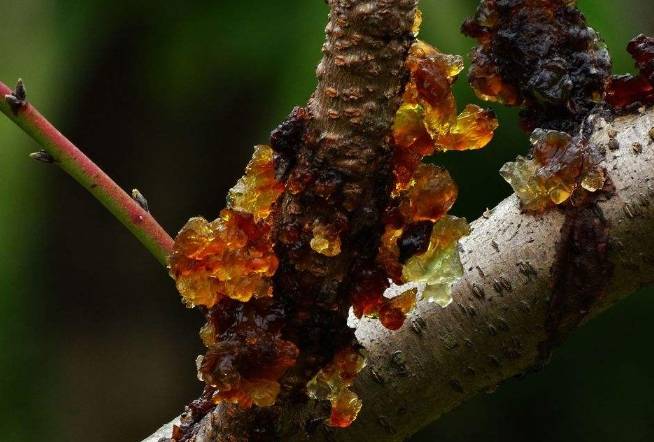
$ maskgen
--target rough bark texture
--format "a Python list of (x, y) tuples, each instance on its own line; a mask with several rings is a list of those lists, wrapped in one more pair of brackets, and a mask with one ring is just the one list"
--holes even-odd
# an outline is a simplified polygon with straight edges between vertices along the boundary
[[(349, 0), (332, 0), (330, 18), (326, 30), (327, 40), (323, 47), (324, 56), (317, 69), (318, 87), (307, 108), (304, 136), (297, 153), (278, 148), (280, 136), (273, 135), (273, 147), (278, 149), (278, 162), (291, 165), (287, 188), (273, 216), (275, 248), (280, 264), (275, 276), (274, 296), (283, 304), (288, 323), (283, 336), (300, 346), (300, 360), (286, 377), (286, 387), (291, 383), (304, 384), (341, 349), (353, 345), (354, 335), (345, 325), (350, 304), (348, 275), (373, 264), (382, 230), (381, 217), (385, 210), (392, 180), (391, 163), (391, 126), (400, 102), (405, 77), (404, 62), (414, 37), (411, 32), (417, 0), (390, 0), (365, 2)], [(341, 251), (337, 256), (328, 257), (311, 250), (312, 227), (319, 223), (340, 232)]]
[[(420, 303), (405, 326), (397, 332), (386, 331), (375, 321), (361, 321), (355, 333), (368, 352), (368, 366), (354, 385), (364, 402), (362, 413), (350, 429), (334, 431), (328, 437), (320, 425), (313, 435), (316, 440), (329, 437), (333, 440), (401, 440), (473, 396), (542, 364), (541, 345), (552, 338), (548, 325), (552, 303), (553, 270), (565, 217), (559, 210), (552, 210), (539, 217), (521, 213), (517, 197), (513, 194), (492, 210), (490, 216), (473, 222), (473, 233), (461, 241), (462, 258), (465, 266), (465, 276), (454, 288), (454, 303), (444, 310), (432, 304)], [(649, 134), (654, 125), (654, 108), (641, 114), (624, 116), (607, 125), (600, 121), (592, 140), (603, 145), (609, 145), (609, 134), (616, 132), (620, 148), (608, 152), (606, 166), (615, 187), (615, 196), (598, 204), (609, 226), (609, 257), (614, 267), (613, 276), (602, 296), (590, 306), (586, 321), (644, 285), (654, 283), (654, 142)], [(217, 410), (202, 423), (209, 437), (198, 441), (220, 440), (221, 411)], [(314, 410), (307, 409), (285, 414), (285, 419), (295, 420), (297, 426), (310, 420)], [(155, 442), (165, 431), (149, 437), (143, 442)], [(636, 142), (643, 146), (641, 154), (632, 148)]]
[[(392, 182), (392, 122), (399, 106), (407, 75), (404, 65), (411, 44), (415, 38), (412, 31), (417, 0), (330, 0), (330, 19), (326, 29), (327, 38), (323, 48), (323, 58), (317, 69), (318, 86), (307, 107), (296, 110), (271, 136), (277, 176), (286, 180), (286, 189), (272, 212), (273, 236), (279, 266), (274, 277), (273, 311), (283, 312), (282, 337), (299, 347), (299, 358), (280, 380), (281, 390), (274, 406), (244, 410), (235, 405), (224, 406), (227, 410), (221, 418), (222, 440), (277, 440), (312, 431), (313, 426), (297, 425), (287, 419), (289, 410), (294, 407), (301, 409), (308, 400), (305, 389), (307, 383), (319, 370), (330, 362), (337, 351), (356, 346), (354, 332), (347, 324), (352, 284), (364, 269), (373, 268), (383, 227), (381, 218), (387, 206)], [(310, 245), (315, 226), (326, 226), (338, 233), (341, 242), (340, 253), (330, 258), (315, 252)], [(197, 434), (197, 426), (187, 424), (181, 440)], [(316, 412), (319, 417), (329, 413), (329, 402), (323, 401)], [(193, 414), (192, 424), (203, 414)]]
[[(368, 354), (368, 366), (359, 376), (354, 388), (365, 404), (360, 416), (350, 428), (335, 431), (323, 425), (326, 405), (286, 395), (279, 406), (243, 412), (232, 406), (219, 406), (199, 423), (193, 441), (220, 441), (271, 438), (269, 430), (258, 432), (266, 423), (274, 426), (275, 440), (401, 440), (470, 397), (541, 364), (549, 346), (569, 330), (641, 286), (654, 281), (654, 149), (649, 131), (654, 125), (654, 111), (620, 118), (611, 124), (622, 147), (608, 151), (606, 164), (615, 193), (565, 227), (566, 215), (556, 209), (539, 216), (522, 214), (515, 195), (498, 204), (489, 217), (474, 221), (472, 234), (460, 243), (465, 276), (454, 288), (454, 303), (445, 309), (421, 303), (400, 331), (390, 332), (374, 321), (361, 321), (355, 333)], [(326, 305), (346, 293), (350, 269), (374, 258), (390, 177), (390, 130), (404, 83), (403, 63), (411, 40), (410, 29), (418, 0), (329, 0), (331, 11), (323, 59), (318, 68), (319, 87), (308, 105), (304, 143), (289, 161), (289, 180), (307, 180), (299, 192), (285, 194), (275, 216), (276, 250), (281, 262), (275, 281), (276, 296), (289, 296), (304, 291)], [(562, 279), (555, 265), (564, 250), (570, 260), (577, 250), (590, 257), (607, 247), (613, 275), (605, 284), (596, 284), (575, 303), (555, 298), (553, 289)], [(343, 219), (347, 230), (340, 257), (328, 260), (308, 250), (306, 230), (294, 237), (294, 229), (322, 219)], [(320, 341), (328, 345), (326, 356), (352, 337), (347, 331), (310, 337), (300, 323), (294, 336), (303, 351)], [(316, 362), (303, 361), (284, 379), (287, 393), (303, 381)], [(597, 118), (593, 141), (608, 146), (609, 125)], [(172, 422), (144, 441), (153, 442), (169, 436)], [(320, 201), (336, 182), (339, 198)], [(294, 247), (282, 237), (285, 230), (300, 246)], [(336, 317), (339, 324), (345, 320), (341, 301)], [(631, 147), (637, 142), (644, 146), (641, 154)], [(593, 264), (584, 261), (574, 264), (585, 269)], [(582, 312), (561, 311), (578, 305)], [(574, 239), (574, 248), (561, 243)]]
[[(542, 364), (541, 345), (554, 337), (547, 323), (552, 314), (553, 281), (552, 273), (558, 253), (565, 216), (556, 209), (538, 217), (522, 214), (516, 196), (511, 196), (496, 207), (488, 219), (480, 219), (473, 223), (473, 233), (461, 242), (465, 277), (455, 288), (453, 304), (444, 310), (425, 304), (420, 305), (412, 320), (422, 330), (420, 335), (410, 326), (392, 334), (369, 322), (360, 325), (356, 334), (370, 352), (368, 374), (373, 370), (386, 382), (382, 385), (363, 375), (357, 386), (366, 405), (359, 419), (348, 431), (337, 434), (337, 440), (360, 440), (373, 434), (380, 436), (374, 440), (400, 440), (472, 396)], [(587, 320), (642, 286), (654, 282), (654, 148), (648, 133), (654, 125), (654, 109), (645, 114), (621, 118), (593, 135), (593, 140), (603, 145), (608, 145), (610, 127), (617, 132), (620, 150), (609, 152), (606, 165), (616, 189), (614, 197), (597, 204), (609, 225), (609, 258), (614, 266), (613, 276), (602, 296), (588, 307)], [(636, 141), (646, 147), (640, 155), (631, 148)], [(396, 351), (402, 351), (403, 364), (397, 364)], [(401, 377), (399, 365), (409, 376)]]

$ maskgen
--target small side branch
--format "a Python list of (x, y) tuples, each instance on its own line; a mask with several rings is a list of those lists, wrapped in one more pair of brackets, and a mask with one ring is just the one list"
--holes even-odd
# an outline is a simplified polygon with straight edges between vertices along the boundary
[(100, 202), (147, 248), (162, 265), (167, 265), (167, 258), (173, 244), (173, 240), (142, 205), (122, 190), (113, 180), (61, 133), (27, 101), (24, 87), (20, 81), (15, 92), (0, 81), (0, 110), (39, 144), (44, 149), (38, 153), (36, 159), (56, 164), (86, 189)]

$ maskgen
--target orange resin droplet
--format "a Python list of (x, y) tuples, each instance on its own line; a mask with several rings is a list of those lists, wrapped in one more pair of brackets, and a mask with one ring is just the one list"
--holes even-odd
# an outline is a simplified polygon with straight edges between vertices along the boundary
[(279, 380), (288, 367), (295, 365), (299, 350), (292, 342), (282, 339), (280, 330), (284, 317), (272, 304), (272, 277), (279, 266), (273, 247), (269, 215), (284, 186), (276, 181), (271, 148), (267, 146), (257, 146), (245, 174), (229, 193), (227, 209), (222, 210), (216, 220), (209, 222), (203, 218), (191, 218), (177, 235), (170, 259), (170, 272), (185, 303), (190, 307), (201, 305), (206, 308), (207, 322), (200, 331), (200, 336), (207, 349), (206, 355), (198, 358), (198, 375), (207, 385), (211, 401), (235, 403), (244, 408), (273, 405), (280, 390)]
[(372, 316), (377, 315), (381, 306), (384, 301), (383, 293), (389, 285), (387, 277), (382, 271), (376, 270), (363, 270), (355, 283), (351, 294), (353, 311), (356, 317), (360, 318), (363, 316)]
[[(391, 194), (392, 198), (384, 220), (384, 232), (381, 238), (377, 260), (387, 277), (397, 284), (413, 281), (425, 283), (424, 297), (445, 307), (450, 301), (450, 287), (463, 273), (455, 241), (467, 232), (465, 220), (445, 216), (457, 198), (458, 188), (447, 171), (437, 166), (422, 163), (423, 158), (436, 152), (483, 149), (491, 140), (499, 123), (493, 112), (470, 104), (458, 116), (456, 101), (452, 91), (452, 85), (464, 68), (463, 59), (459, 56), (444, 54), (423, 41), (416, 41), (410, 49), (406, 64), (410, 77), (393, 124), (395, 185)], [(374, 290), (354, 290), (353, 301), (355, 315), (378, 315), (383, 326), (395, 330), (403, 325), (407, 312), (415, 305), (415, 293), (408, 292), (392, 300), (384, 299), (379, 290), (380, 285)], [(488, 85), (498, 89), (491, 92), (509, 100), (518, 100), (516, 94), (507, 86), (498, 82)]]
[(485, 101), (496, 102), (509, 106), (518, 106), (522, 101), (519, 92), (514, 86), (504, 82), (499, 72), (499, 68), (489, 60), (486, 57), (482, 52), (476, 51), (473, 55), (473, 64), (470, 70), (469, 77), (469, 81), (476, 95), (481, 99)]
[(336, 395), (332, 403), (332, 408), (330, 417), (327, 423), (330, 426), (338, 428), (348, 428), (356, 418), (362, 407), (362, 402), (356, 394), (350, 390), (344, 389)]
[(480, 149), (489, 143), (498, 124), (493, 112), (471, 105), (467, 106), (462, 113), (457, 116), (457, 105), (452, 90), (452, 85), (464, 67), (462, 57), (444, 54), (423, 41), (416, 41), (411, 48), (406, 62), (406, 66), (411, 75), (403, 96), (403, 102), (396, 115), (393, 128), (395, 146), (394, 155), (394, 172), (396, 180), (394, 196), (406, 187), (423, 157), (433, 154), (436, 147), (441, 150), (467, 150)]
[(429, 164), (421, 164), (415, 172), (407, 188), (400, 196), (400, 203), (399, 207), (406, 223), (428, 220), (436, 221), (449, 211), (456, 200), (458, 192), (457, 187), (450, 175), (445, 169)]
[(580, 187), (590, 192), (595, 192), (603, 187), (605, 180), (605, 173), (600, 164), (602, 156), (598, 153), (582, 139), (578, 138), (574, 139), (566, 133), (552, 130), (536, 129), (531, 136), (533, 159), (525, 158), (519, 155), (516, 161), (507, 163), (501, 168), (500, 173), (507, 182), (511, 185), (521, 201), (523, 209), (533, 212), (541, 212), (556, 205), (562, 204), (569, 200)]
[(365, 359), (355, 349), (347, 348), (338, 352), (331, 363), (321, 369), (307, 384), (307, 392), (310, 398), (318, 400), (330, 400), (332, 407), (331, 414), (326, 423), (330, 426), (341, 428), (349, 427), (356, 418), (362, 406), (362, 402), (350, 388), (356, 376), (365, 366)]
[(639, 72), (638, 76), (630, 75), (622, 75), (613, 77), (607, 89), (606, 101), (610, 104), (619, 109), (640, 105), (649, 105), (654, 103), (654, 37), (645, 36), (641, 34), (632, 39), (628, 45), (627, 49), (634, 59)]
[(329, 257), (333, 257), (339, 255), (341, 251), (341, 243), (338, 232), (334, 231), (331, 227), (320, 223), (316, 223), (313, 228), (312, 232), (313, 236), (310, 242), (311, 248), (316, 252)]
[(385, 271), (387, 276), (394, 282), (397, 284), (401, 284), (402, 280), (401, 278), (402, 266), (399, 260), (400, 253), (398, 245), (398, 241), (401, 237), (403, 233), (403, 229), (386, 224), (384, 235), (382, 235), (380, 247), (377, 258), (377, 261)]
[(271, 279), (277, 269), (278, 261), (273, 251), (270, 236), (270, 226), (262, 223), (256, 223), (251, 215), (225, 208), (221, 213), (219, 218), (211, 223), (201, 218), (192, 218), (177, 236), (170, 260), (170, 270), (185, 303), (190, 306), (200, 305), (211, 307), (223, 297), (227, 297), (244, 302), (253, 297), (271, 296), (272, 292)]
[(457, 118), (456, 124), (445, 134), (438, 137), (437, 142), (440, 148), (444, 150), (474, 150), (483, 148), (492, 140), (495, 130), (499, 126), (498, 121), (493, 111), (483, 109), (475, 105), (467, 105), (465, 109)]
[(411, 72), (416, 70), (419, 63), (423, 60), (428, 60), (436, 66), (440, 72), (447, 80), (450, 84), (454, 82), (459, 74), (463, 71), (464, 67), (463, 59), (461, 56), (442, 53), (438, 49), (423, 41), (417, 39), (410, 49), (409, 57), (407, 59), (407, 66)]
[(284, 190), (284, 185), (275, 179), (275, 169), (273, 159), (273, 151), (271, 147), (266, 145), (257, 145), (252, 158), (246, 168), (246, 173), (228, 193), (228, 208), (252, 214), (257, 221), (264, 219), (270, 214), (273, 204)]
[(404, 97), (404, 103), (417, 103), (422, 105), (424, 109), (424, 119), (426, 128), (432, 136), (446, 132), (456, 120), (456, 101), (452, 92), (452, 84), (458, 75), (463, 69), (463, 61), (461, 57), (441, 53), (433, 47), (421, 41), (417, 41), (411, 48), (406, 64), (411, 74), (411, 80), (407, 86)]
[(383, 326), (391, 330), (398, 330), (404, 323), (407, 315), (415, 307), (417, 299), (417, 289), (413, 288), (393, 298), (386, 300), (380, 309), (379, 318)]

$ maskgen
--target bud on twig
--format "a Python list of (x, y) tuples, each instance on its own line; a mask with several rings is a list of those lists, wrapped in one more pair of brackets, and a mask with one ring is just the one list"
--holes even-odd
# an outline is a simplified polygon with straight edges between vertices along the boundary
[(132, 189), (131, 195), (134, 200), (147, 212), (149, 212), (149, 210), (148, 201), (138, 189)]
[(29, 154), (29, 157), (34, 160), (50, 164), (51, 163), (55, 162), (55, 160), (49, 153), (42, 149), (40, 150)]
[(18, 81), (15, 90), (10, 94), (5, 95), (5, 98), (15, 115), (18, 112), (20, 108), (26, 105), (27, 101), (26, 102), (27, 97), (26, 90), (22, 79), (18, 79)]

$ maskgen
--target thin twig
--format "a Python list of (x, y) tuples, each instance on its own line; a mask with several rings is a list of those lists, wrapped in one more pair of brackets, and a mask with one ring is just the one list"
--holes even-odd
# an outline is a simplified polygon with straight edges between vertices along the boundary
[[(0, 110), (39, 144), (49, 156), (53, 162), (72, 177), (85, 188), (148, 249), (161, 264), (167, 265), (167, 259), (173, 244), (173, 240), (149, 213), (136, 201), (119, 187), (114, 181), (62, 134), (30, 104), (26, 101), (22, 92), (17, 94), (0, 81)], [(20, 90), (24, 90), (21, 85)]]

